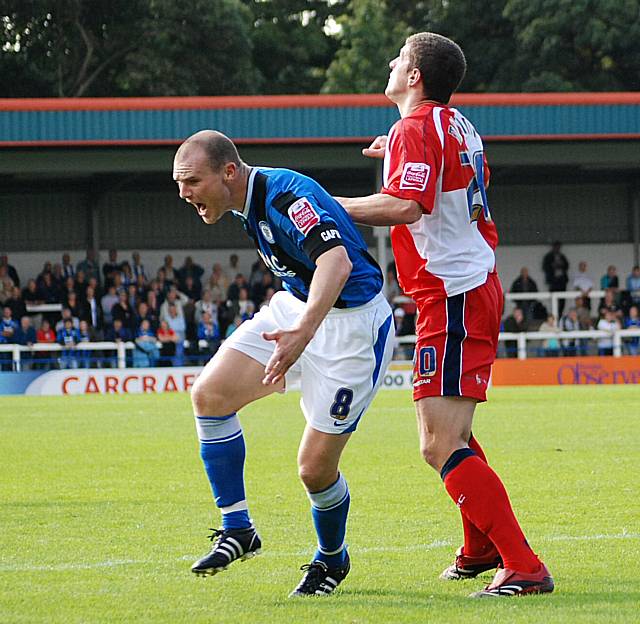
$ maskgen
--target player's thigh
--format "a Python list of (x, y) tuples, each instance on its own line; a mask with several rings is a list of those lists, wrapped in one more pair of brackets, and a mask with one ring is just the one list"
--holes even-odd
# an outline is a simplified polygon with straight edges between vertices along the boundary
[(264, 396), (283, 389), (284, 382), (270, 387), (262, 384), (264, 376), (264, 368), (275, 348), (274, 343), (263, 338), (262, 333), (266, 331), (273, 331), (277, 326), (269, 308), (264, 308), (252, 319), (244, 322), (223, 344), (213, 358), (209, 361), (196, 381), (192, 390), (192, 401), (196, 415), (218, 415), (230, 413)]
[(261, 383), (264, 376), (264, 365), (252, 357), (233, 348), (227, 348), (218, 352), (205, 367), (192, 388), (192, 402), (195, 414), (201, 416), (212, 416), (225, 415), (238, 410), (250, 403), (258, 399), (283, 389), (284, 383), (266, 386)]

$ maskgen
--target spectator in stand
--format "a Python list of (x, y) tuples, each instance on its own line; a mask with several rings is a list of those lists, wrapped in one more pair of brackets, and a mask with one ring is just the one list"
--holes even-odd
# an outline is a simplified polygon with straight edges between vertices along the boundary
[(96, 251), (93, 249), (87, 249), (85, 259), (79, 262), (76, 266), (76, 274), (82, 271), (85, 275), (88, 282), (91, 277), (95, 278), (97, 283), (100, 284), (100, 277), (99, 264), (98, 266)]
[(239, 258), (236, 253), (232, 253), (229, 257), (229, 262), (226, 271), (227, 275), (236, 275), (241, 272), (239, 264)]
[(619, 288), (619, 278), (617, 274), (617, 268), (613, 265), (609, 265), (605, 274), (601, 278), (600, 283), (600, 287), (602, 290), (613, 289), (617, 292)]
[(75, 346), (79, 341), (79, 332), (74, 326), (70, 317), (61, 322), (63, 323), (62, 327), (57, 331), (57, 342), (65, 348), (60, 352), (59, 363), (60, 369), (65, 369), (69, 368), (74, 369), (78, 368), (78, 362), (75, 351)]
[(590, 311), (588, 307), (588, 302), (585, 297), (580, 296), (575, 299), (575, 305), (578, 319), (582, 330), (588, 330), (593, 328), (593, 321), (591, 317)]
[(78, 271), (75, 276), (74, 289), (77, 293), (80, 300), (84, 300), (86, 297), (86, 290), (89, 284), (85, 274), (83, 271)]
[(159, 363), (162, 366), (171, 366), (174, 357), (176, 353), (176, 345), (179, 340), (174, 330), (169, 327), (167, 321), (161, 321), (160, 326), (157, 333), (157, 337), (161, 344)]
[(98, 338), (102, 328), (103, 322), (103, 314), (102, 309), (95, 295), (93, 286), (87, 286), (85, 293), (85, 297), (80, 306), (79, 319), (86, 321), (96, 334)]
[(127, 288), (127, 296), (129, 305), (134, 312), (136, 311), (139, 300), (138, 295), (137, 288), (135, 284), (130, 284)]
[(78, 299), (77, 293), (74, 291), (67, 292), (66, 301), (63, 301), (63, 305), (71, 310), (72, 316), (80, 319), (82, 314), (83, 310), (81, 303)]
[(166, 279), (166, 274), (164, 268), (159, 268), (156, 277), (150, 284), (150, 289), (155, 291), (161, 303), (164, 302), (166, 295), (170, 289), (172, 285), (172, 283)]
[(188, 298), (185, 294), (180, 292), (175, 286), (172, 286), (168, 292), (165, 300), (160, 307), (160, 315), (159, 313), (160, 320), (169, 320), (170, 316), (169, 311), (170, 306), (172, 305), (176, 307), (177, 313), (180, 317), (185, 318), (184, 308), (189, 302)]
[(138, 275), (136, 282), (136, 292), (138, 301), (146, 301), (147, 295), (149, 288), (145, 279), (143, 275)]
[(140, 301), (136, 309), (136, 327), (139, 329), (144, 320), (148, 321), (150, 330), (155, 333), (157, 330), (159, 322), (158, 316), (149, 306), (145, 301)]
[[(131, 341), (133, 337), (131, 330), (125, 327), (120, 319), (114, 319), (111, 325), (106, 327), (105, 332), (105, 341), (118, 343)], [(108, 358), (106, 360), (110, 367), (114, 368), (117, 367), (117, 361), (116, 352)]]
[[(640, 329), (640, 322), (639, 309), (637, 305), (632, 305), (629, 310), (629, 316), (625, 319), (624, 328), (627, 329), (633, 329), (637, 330)], [(630, 355), (638, 355), (640, 351), (640, 337), (638, 336), (625, 339), (624, 343), (629, 354)]]
[(239, 273), (235, 275), (234, 281), (230, 285), (226, 295), (226, 300), (233, 302), (238, 300), (239, 298), (240, 289), (244, 288), (248, 290), (248, 284), (243, 274)]
[(69, 308), (63, 307), (61, 315), (61, 319), (56, 323), (55, 329), (56, 333), (63, 329), (65, 324), (67, 320), (71, 321), (72, 325), (75, 330), (79, 329), (79, 318), (74, 316)]
[(69, 295), (72, 292), (77, 294), (75, 290), (75, 282), (74, 278), (70, 277), (62, 281), (59, 287), (59, 292), (60, 302), (65, 305)]
[(600, 300), (599, 307), (599, 318), (601, 319), (605, 317), (605, 312), (608, 311), (612, 312), (621, 323), (623, 317), (623, 313), (618, 301), (617, 292), (615, 288), (611, 287), (605, 290), (604, 297)]
[(172, 255), (168, 254), (164, 256), (164, 262), (158, 271), (163, 270), (165, 279), (170, 285), (178, 286), (179, 279), (179, 275), (173, 264), (173, 259)]
[[(92, 327), (88, 324), (86, 320), (81, 320), (79, 324), (78, 335), (78, 348), (84, 343), (96, 342), (96, 336)], [(87, 349), (77, 350), (76, 354), (80, 368), (90, 368), (95, 358), (95, 351)]]
[(133, 337), (135, 330), (135, 313), (129, 303), (128, 292), (121, 290), (118, 296), (118, 301), (113, 306), (111, 310), (111, 315), (114, 322), (117, 319), (121, 321), (123, 326), (130, 332), (131, 337)]
[(626, 281), (626, 288), (629, 293), (630, 299), (633, 305), (640, 306), (640, 265), (635, 265), (632, 270)]
[(122, 286), (126, 289), (128, 289), (130, 285), (135, 285), (136, 279), (132, 271), (130, 264), (126, 260), (121, 264), (121, 268), (120, 272), (122, 276)]
[[(103, 296), (103, 291), (101, 290), (99, 282), (97, 278), (93, 276), (87, 278), (87, 288), (91, 287), (97, 300), (101, 300), (102, 294)], [(86, 297), (86, 288), (85, 290), (85, 299)]]
[(136, 251), (132, 253), (132, 263), (131, 268), (137, 284), (140, 284), (139, 278), (142, 277), (142, 282), (144, 285), (148, 281), (148, 277), (144, 265), (141, 260), (140, 253)]
[(76, 270), (71, 262), (70, 253), (63, 253), (61, 266), (62, 274), (63, 278), (65, 279), (69, 277), (75, 278), (76, 274)]
[(385, 283), (386, 291), (386, 296), (388, 301), (392, 307), (395, 305), (394, 300), (397, 297), (403, 294), (398, 282), (395, 261), (390, 261), (387, 265), (386, 279)]
[(266, 296), (268, 289), (275, 288), (275, 285), (273, 275), (269, 270), (268, 272), (263, 273), (260, 282), (254, 284), (251, 289), (251, 299), (257, 307), (260, 307)]
[[(56, 334), (50, 325), (49, 321), (45, 318), (42, 322), (36, 334), (37, 343), (50, 344), (56, 344)], [(34, 354), (34, 367), (39, 367), (51, 362), (51, 352), (39, 351)]]
[(260, 309), (263, 307), (268, 306), (272, 298), (276, 291), (274, 288), (269, 288), (265, 294), (265, 298), (259, 307)]
[(11, 297), (5, 301), (4, 305), (10, 307), (12, 311), (12, 315), (14, 319), (19, 320), (27, 314), (26, 305), (23, 299), (21, 290), (18, 286), (14, 286)]
[[(587, 351), (587, 346), (586, 341), (574, 338), (566, 338), (561, 340), (562, 352), (564, 356), (586, 355)], [(582, 330), (576, 308), (572, 307), (568, 311), (560, 320), (560, 328), (562, 332), (574, 331), (578, 331)]]
[(2, 254), (0, 257), (0, 270), (5, 267), (6, 271), (6, 274), (10, 277), (13, 282), (15, 286), (20, 286), (20, 280), (17, 272), (14, 266), (12, 266), (9, 262), (7, 254)]
[(52, 268), (51, 272), (53, 281), (60, 294), (61, 300), (64, 295), (65, 279), (62, 271), (62, 267), (60, 263), (55, 263)]
[(202, 285), (202, 277), (204, 273), (204, 268), (193, 261), (192, 256), (187, 256), (182, 266), (178, 271), (179, 287), (181, 291), (186, 292), (187, 288), (187, 278), (189, 277), (193, 278), (193, 282), (201, 291)]
[[(536, 282), (531, 278), (527, 267), (522, 267), (519, 275), (512, 283), (510, 291), (512, 293), (519, 293), (538, 292), (538, 288)], [(531, 300), (519, 300), (518, 305), (523, 311), (525, 318), (530, 319), (534, 317), (534, 308), (537, 300), (533, 299)]]
[(598, 353), (600, 356), (613, 355), (613, 333), (622, 327), (615, 312), (605, 308), (603, 317), (597, 322), (597, 329), (610, 332), (610, 336), (598, 339)]
[(101, 305), (103, 320), (105, 327), (109, 326), (113, 323), (112, 310), (113, 306), (119, 301), (119, 297), (117, 293), (114, 285), (110, 285), (106, 293), (101, 300)]
[(229, 338), (233, 333), (242, 323), (243, 322), (241, 317), (240, 316), (236, 316), (226, 329), (225, 334), (225, 338)]
[[(542, 340), (542, 355), (545, 357), (557, 357), (560, 353), (560, 342), (558, 337), (548, 338)], [(549, 314), (546, 320), (539, 326), (538, 331), (541, 332), (559, 334), (561, 330), (558, 326), (554, 314)]]
[(251, 270), (248, 282), (249, 282), (249, 288), (252, 293), (255, 286), (261, 283), (264, 275), (267, 274), (274, 275), (267, 269), (266, 265), (260, 256), (258, 257), (251, 267)]
[[(561, 251), (561, 241), (555, 241), (552, 245), (551, 250), (543, 257), (542, 268), (545, 275), (545, 281), (548, 286), (550, 292), (554, 292), (565, 291), (568, 283), (568, 278), (569, 262), (566, 257)], [(559, 303), (559, 314), (561, 314), (564, 308), (565, 300), (560, 298)]]
[(153, 290), (149, 290), (147, 293), (146, 300), (149, 310), (149, 312), (157, 321), (155, 328), (157, 332), (160, 314), (160, 308), (161, 302), (158, 298), (157, 293)]
[[(137, 331), (135, 341), (136, 346), (133, 356), (133, 367), (155, 367), (160, 357), (160, 350), (157, 345), (157, 337), (148, 319), (142, 319)], [(147, 305), (143, 303), (140, 305)]]
[(204, 313), (206, 312), (210, 314), (216, 323), (218, 322), (218, 303), (213, 301), (212, 291), (208, 289), (205, 289), (200, 300), (196, 302), (194, 312), (194, 319), (197, 325), (201, 322)]
[(51, 261), (48, 260), (44, 263), (42, 271), (37, 275), (36, 280), (39, 286), (41, 284), (43, 277), (45, 273), (51, 273), (52, 271), (52, 265)]
[[(2, 318), (0, 320), (0, 344), (11, 344), (15, 343), (15, 337), (18, 327), (18, 323), (13, 319), (11, 309), (10, 307), (4, 305)], [(12, 370), (13, 366), (11, 353), (0, 352), (0, 370)]]
[(202, 315), (201, 319), (198, 324), (198, 331), (197, 333), (199, 354), (207, 357), (207, 359), (215, 354), (221, 343), (221, 337), (220, 328), (215, 318), (206, 310)]
[[(29, 316), (24, 316), (20, 319), (20, 323), (15, 334), (15, 342), (20, 345), (30, 347), (34, 345), (37, 341), (37, 337), (35, 329)], [(27, 370), (31, 368), (31, 361), (33, 357), (33, 352), (22, 352), (21, 357), (22, 369)]]
[(4, 304), (4, 302), (12, 296), (13, 290), (15, 285), (12, 279), (8, 275), (6, 267), (0, 267), (0, 304)]
[(194, 277), (189, 275), (185, 279), (182, 286), (181, 290), (188, 298), (192, 303), (194, 303), (201, 299), (202, 289), (200, 282), (195, 280)]
[(36, 305), (42, 304), (43, 302), (35, 279), (29, 279), (26, 286), (22, 292), (22, 297), (25, 303), (25, 304)]
[(110, 285), (114, 284), (114, 275), (121, 272), (121, 266), (117, 258), (117, 250), (111, 248), (108, 253), (108, 261), (103, 264), (102, 270), (104, 281), (105, 289), (108, 289)]
[(208, 287), (212, 292), (212, 296), (214, 300), (225, 301), (229, 286), (229, 279), (219, 263), (215, 263), (212, 267), (212, 273), (208, 281)]
[(166, 321), (170, 329), (172, 329), (177, 338), (175, 343), (176, 347), (175, 351), (175, 355), (172, 362), (174, 366), (182, 366), (184, 362), (184, 342), (186, 338), (186, 322), (184, 316), (178, 313), (178, 309), (175, 303), (170, 303), (168, 307), (168, 317)]
[[(528, 329), (528, 324), (525, 318), (523, 310), (519, 307), (515, 307), (511, 315), (506, 318), (503, 324), (503, 332), (514, 333), (526, 332)], [(505, 341), (505, 351), (507, 357), (517, 357), (518, 353), (518, 345), (517, 341)]]
[(579, 261), (578, 270), (572, 282), (572, 288), (581, 292), (582, 296), (587, 298), (587, 301), (589, 301), (588, 297), (595, 284), (594, 280), (588, 272), (587, 261)]
[(39, 287), (39, 295), (44, 303), (60, 303), (60, 295), (58, 287), (55, 284), (53, 280), (52, 273), (47, 271), (41, 274), (41, 279)]

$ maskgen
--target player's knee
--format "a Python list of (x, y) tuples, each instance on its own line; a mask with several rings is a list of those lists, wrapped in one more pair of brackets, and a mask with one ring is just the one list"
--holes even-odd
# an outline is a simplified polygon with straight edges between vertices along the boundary
[(226, 413), (225, 399), (223, 395), (216, 390), (216, 385), (212, 383), (206, 383), (198, 377), (192, 387), (191, 392), (191, 400), (194, 414), (201, 416), (212, 415), (221, 415)]
[(443, 463), (443, 457), (447, 452), (440, 440), (434, 436), (428, 436), (427, 438), (421, 441), (420, 451), (425, 462), (438, 471)]
[(317, 492), (322, 490), (332, 483), (331, 476), (335, 482), (335, 475), (331, 475), (329, 474), (327, 470), (320, 466), (314, 465), (311, 463), (301, 463), (298, 468), (298, 473), (299, 477), (306, 489), (310, 492)]

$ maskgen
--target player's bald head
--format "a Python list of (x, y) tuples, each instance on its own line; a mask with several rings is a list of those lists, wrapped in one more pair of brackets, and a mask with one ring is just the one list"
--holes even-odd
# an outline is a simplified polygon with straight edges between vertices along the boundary
[(210, 166), (213, 171), (219, 171), (225, 164), (232, 162), (239, 166), (242, 163), (235, 145), (227, 136), (220, 132), (212, 130), (202, 130), (188, 137), (180, 146), (176, 154), (176, 158), (183, 156), (191, 150), (196, 149), (200, 149), (204, 151)]

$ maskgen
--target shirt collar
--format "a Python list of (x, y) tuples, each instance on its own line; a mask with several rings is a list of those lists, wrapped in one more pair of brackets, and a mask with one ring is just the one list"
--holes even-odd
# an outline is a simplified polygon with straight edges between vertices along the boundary
[(257, 168), (252, 167), (250, 171), (247, 183), (247, 187), (245, 203), (242, 212), (236, 211), (232, 211), (236, 214), (248, 219), (250, 210), (253, 190), (255, 176), (257, 173)]

